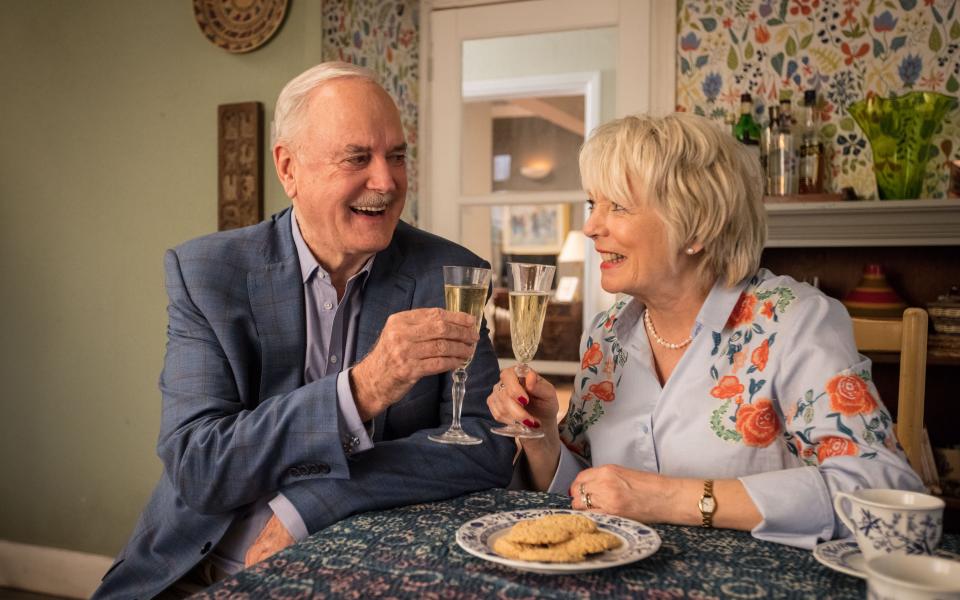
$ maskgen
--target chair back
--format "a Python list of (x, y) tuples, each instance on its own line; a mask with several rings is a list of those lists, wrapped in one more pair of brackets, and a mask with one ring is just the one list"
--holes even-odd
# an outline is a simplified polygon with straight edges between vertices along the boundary
[(855, 342), (861, 352), (898, 352), (900, 357), (899, 390), (896, 431), (898, 440), (903, 447), (911, 465), (917, 473), (923, 474), (922, 447), (927, 351), (928, 313), (922, 308), (909, 308), (904, 311), (902, 321), (852, 317)]

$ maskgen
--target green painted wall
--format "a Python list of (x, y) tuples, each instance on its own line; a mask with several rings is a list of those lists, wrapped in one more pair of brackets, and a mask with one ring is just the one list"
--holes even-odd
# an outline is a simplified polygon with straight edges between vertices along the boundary
[[(160, 397), (156, 383), (162, 363), (166, 325), (162, 259), (164, 249), (216, 229), (217, 104), (255, 100), (263, 102), (268, 122), (277, 93), (288, 79), (321, 59), (322, 15), (320, 0), (293, 0), (285, 24), (267, 45), (248, 55), (231, 55), (207, 42), (194, 22), (191, 0), (31, 0), (0, 3), (0, 432), (0, 539), (114, 555), (121, 548), (162, 469), (153, 449), (159, 425)], [(270, 214), (287, 205), (266, 155), (265, 213)]]

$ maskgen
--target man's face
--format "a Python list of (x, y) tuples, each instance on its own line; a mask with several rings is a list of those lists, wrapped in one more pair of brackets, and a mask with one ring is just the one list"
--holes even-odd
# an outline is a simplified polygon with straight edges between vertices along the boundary
[(358, 78), (342, 78), (326, 82), (309, 95), (301, 127), (291, 144), (279, 144), (274, 153), (281, 182), (296, 208), (302, 234), (319, 261), (328, 270), (356, 268), (370, 256), (388, 246), (404, 206), (407, 187), (404, 136), (398, 111), (389, 96), (377, 84)]

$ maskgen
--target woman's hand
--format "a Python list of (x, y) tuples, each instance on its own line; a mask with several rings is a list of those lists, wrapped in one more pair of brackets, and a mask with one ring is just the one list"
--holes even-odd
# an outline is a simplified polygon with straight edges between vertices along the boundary
[(572, 508), (582, 510), (591, 510), (620, 516), (646, 523), (675, 522), (673, 511), (674, 507), (674, 480), (659, 474), (629, 469), (618, 465), (609, 464), (599, 467), (586, 469), (580, 472), (571, 486), (569, 492), (572, 497)]
[(513, 368), (506, 368), (501, 373), (500, 382), (494, 386), (487, 400), (492, 416), (502, 424), (524, 423), (529, 428), (544, 432), (543, 438), (518, 438), (524, 450), (528, 483), (535, 490), (548, 490), (556, 472), (560, 455), (560, 442), (557, 424), (557, 414), (559, 407), (556, 390), (549, 382), (530, 369), (522, 383), (518, 378)]
[(519, 380), (513, 368), (506, 368), (501, 373), (499, 383), (494, 386), (487, 400), (492, 416), (499, 422), (507, 425), (521, 423), (534, 430), (542, 430), (546, 436), (552, 436), (558, 440), (557, 415), (559, 406), (556, 391), (553, 385), (530, 369), (523, 382)]
[[(621, 516), (649, 524), (668, 523), (679, 525), (702, 525), (702, 516), (697, 505), (704, 491), (704, 480), (695, 478), (676, 478), (648, 472), (629, 469), (618, 465), (609, 464), (580, 471), (569, 491), (574, 509), (595, 511)], [(764, 519), (739, 479), (718, 479), (713, 482), (713, 494), (717, 505), (712, 526), (749, 531), (755, 527)]]

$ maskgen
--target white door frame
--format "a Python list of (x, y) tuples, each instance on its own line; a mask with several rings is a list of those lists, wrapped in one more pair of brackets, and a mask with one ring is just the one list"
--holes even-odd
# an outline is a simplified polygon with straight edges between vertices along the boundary
[[(462, 45), (466, 40), (605, 27), (618, 27), (617, 43), (615, 113), (618, 117), (639, 112), (662, 114), (673, 111), (675, 103), (676, 27), (676, 4), (670, 0), (529, 0), (482, 6), (450, 7), (457, 0), (443, 0), (436, 11), (432, 0), (424, 0), (421, 9), (421, 72), (427, 75), (421, 79), (420, 172), (425, 175), (420, 184), (419, 224), (423, 228), (454, 241), (460, 241), (460, 207), (493, 202), (463, 195), (461, 189)], [(597, 255), (590, 252), (591, 265), (585, 265), (584, 300), (585, 319), (605, 308), (600, 286)], [(552, 203), (582, 199), (584, 194), (529, 192), (523, 196), (526, 203)]]

